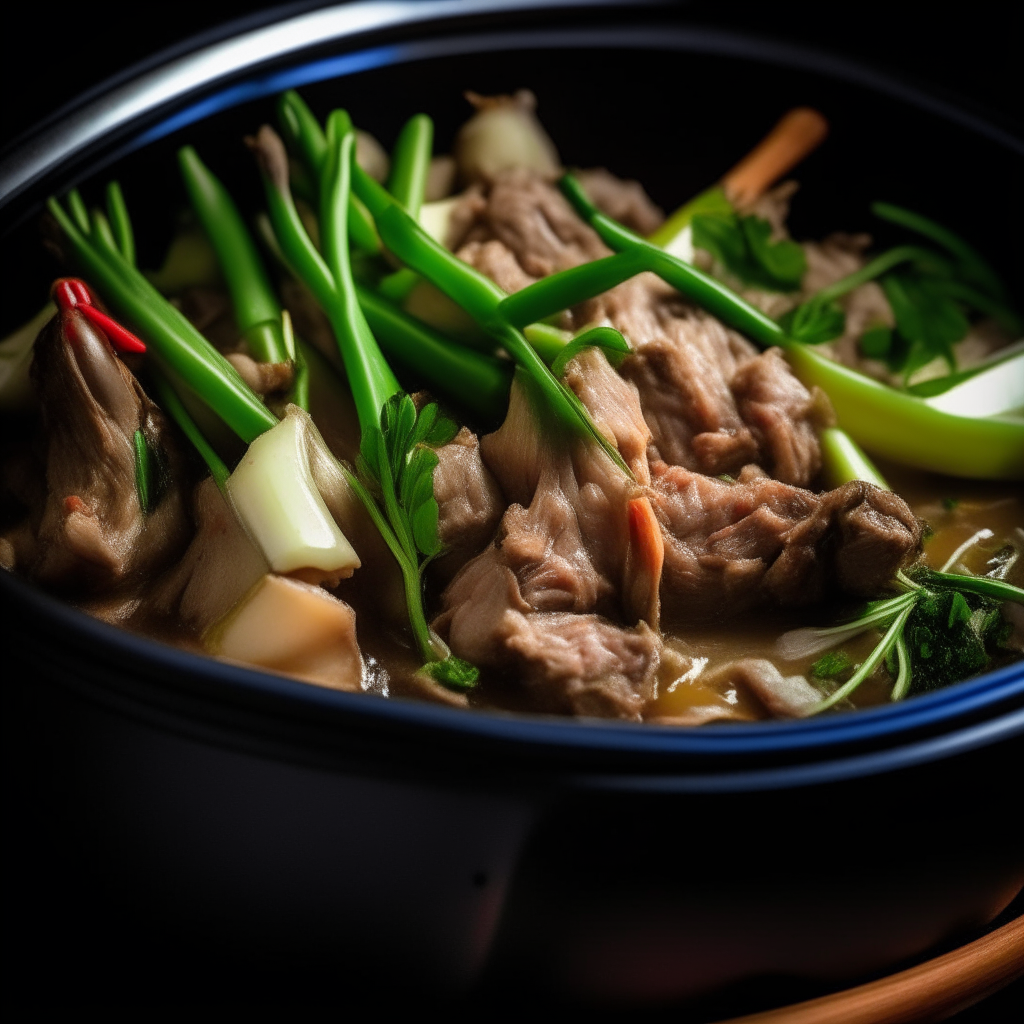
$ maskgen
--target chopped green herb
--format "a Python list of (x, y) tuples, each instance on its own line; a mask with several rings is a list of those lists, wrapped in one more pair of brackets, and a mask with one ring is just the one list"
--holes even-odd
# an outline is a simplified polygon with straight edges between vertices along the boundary
[(945, 511), (953, 511), (959, 506), (960, 502), (959, 500), (951, 497), (942, 498), (942, 505)]
[(753, 216), (739, 216), (734, 213), (708, 214), (696, 214), (692, 220), (693, 244), (712, 253), (734, 274), (745, 283), (773, 291), (787, 292), (798, 289), (806, 269), (806, 259), (800, 245), (792, 240), (769, 241), (773, 229), (767, 220)]
[(853, 661), (845, 651), (840, 650), (826, 653), (812, 665), (810, 672), (815, 678), (828, 681), (834, 680), (855, 667)]
[[(792, 658), (797, 652), (814, 653), (832, 648), (872, 628), (886, 629), (881, 641), (844, 682), (817, 705), (813, 713), (824, 711), (850, 696), (884, 661), (894, 679), (891, 700), (898, 700), (913, 692), (922, 692), (960, 681), (985, 669), (1009, 633), (999, 608), (1002, 602), (1009, 601), (1024, 604), (1024, 590), (989, 576), (979, 577), (938, 571), (919, 565), (907, 574), (899, 572), (894, 584), (903, 591), (898, 596), (868, 603), (861, 617), (848, 624), (822, 629), (797, 629), (780, 638), (779, 647), (784, 657)], [(827, 655), (817, 661), (810, 671), (819, 678), (842, 663), (837, 658), (846, 656), (840, 651), (832, 663)]]
[(845, 329), (845, 314), (834, 301), (821, 301), (814, 299), (802, 304), (783, 316), (779, 323), (792, 339), (808, 344), (821, 344), (841, 336)]
[(861, 336), (858, 343), (861, 354), (868, 358), (881, 359), (887, 359), (892, 348), (893, 340), (893, 333), (892, 328), (885, 326), (878, 326), (865, 331)]

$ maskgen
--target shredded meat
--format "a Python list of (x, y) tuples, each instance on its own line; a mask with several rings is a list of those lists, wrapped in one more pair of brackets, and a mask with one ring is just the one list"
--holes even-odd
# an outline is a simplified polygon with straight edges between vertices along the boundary
[[(8, 556), (16, 569), (51, 588), (95, 597), (123, 591), (164, 568), (183, 550), (191, 531), (182, 493), (188, 477), (175, 438), (162, 412), (151, 402), (125, 363), (117, 357), (105, 336), (74, 309), (52, 318), (37, 338), (31, 374), (42, 405), (46, 472), (45, 493), (13, 535)], [(153, 468), (149, 510), (142, 509), (136, 478), (136, 434), (141, 430)]]
[(900, 497), (858, 480), (820, 495), (769, 478), (753, 467), (730, 483), (662, 463), (652, 465), (655, 493), (653, 504), (665, 531), (665, 566), (661, 595), (665, 613), (675, 619), (705, 619), (774, 603), (789, 606), (815, 603), (835, 592), (861, 597), (874, 596), (918, 550), (922, 527)]
[(662, 210), (653, 203), (639, 181), (620, 179), (604, 168), (574, 171), (576, 177), (593, 203), (604, 213), (642, 235), (649, 235), (659, 228), (665, 219)]
[(479, 553), (492, 540), (505, 507), (500, 490), (492, 475), (482, 462), (477, 437), (464, 426), (452, 441), (438, 450), (438, 464), (434, 471), (433, 484), (434, 495), (439, 505), (438, 533), (446, 552), (433, 563), (435, 575), (447, 583), (468, 559)]
[(656, 523), (640, 485), (647, 477), (645, 452), (649, 437), (634, 389), (611, 369), (602, 354), (588, 350), (571, 363), (566, 378), (632, 466), (639, 482), (630, 481), (596, 446), (576, 441), (552, 441), (557, 432), (543, 430), (536, 405), (523, 378), (515, 381), (505, 424), (481, 442), (482, 454), (510, 505), (503, 517), (495, 542), (461, 569), (442, 597), (442, 613), (433, 624), (458, 654), (479, 665), (509, 673), (527, 689), (539, 710), (637, 719), (653, 694), (661, 643), (646, 621), (635, 627), (618, 626), (614, 620), (635, 622), (644, 616), (656, 626), (661, 549)]
[[(650, 274), (643, 274), (572, 310), (564, 326), (576, 330), (595, 323), (609, 323), (622, 332), (636, 353), (625, 361), (619, 371), (638, 388), (644, 416), (651, 430), (657, 458), (711, 475), (738, 473), (743, 466), (754, 462), (784, 481), (806, 487), (821, 467), (816, 428), (829, 419), (828, 403), (821, 394), (807, 392), (776, 353), (759, 354), (751, 344), (710, 316), (686, 304), (675, 291)], [(460, 213), (463, 225), (458, 255), (511, 292), (542, 276), (607, 255), (609, 251), (551, 184), (523, 170), (502, 173), (487, 192), (480, 188), (464, 200)]]

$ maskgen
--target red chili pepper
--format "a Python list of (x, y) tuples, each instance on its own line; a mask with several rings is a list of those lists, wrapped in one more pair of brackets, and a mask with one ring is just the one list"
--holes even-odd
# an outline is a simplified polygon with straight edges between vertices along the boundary
[(140, 339), (95, 306), (87, 285), (78, 278), (62, 278), (55, 282), (51, 291), (54, 299), (63, 312), (75, 308), (105, 333), (113, 346), (120, 351), (127, 352), (141, 353), (146, 351), (146, 346)]

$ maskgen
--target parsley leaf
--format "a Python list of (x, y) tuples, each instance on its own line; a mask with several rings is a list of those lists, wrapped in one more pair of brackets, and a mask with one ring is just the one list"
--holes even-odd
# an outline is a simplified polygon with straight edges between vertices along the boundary
[(693, 245), (712, 253), (730, 271), (747, 284), (773, 291), (785, 292), (799, 289), (806, 267), (806, 259), (801, 246), (792, 240), (770, 241), (771, 225), (761, 217), (723, 214), (696, 214), (692, 220)]
[(834, 301), (820, 301), (816, 298), (802, 304), (780, 318), (780, 325), (793, 340), (809, 344), (821, 344), (841, 336), (845, 329), (845, 314)]
[(944, 290), (941, 280), (905, 271), (895, 271), (883, 276), (880, 282), (894, 315), (897, 330), (906, 344), (898, 354), (893, 369), (901, 371), (906, 378), (938, 356), (945, 359), (951, 370), (955, 370), (956, 363), (952, 345), (967, 335), (970, 325), (959, 305)]
[(854, 663), (848, 654), (843, 650), (826, 653), (811, 666), (810, 672), (812, 676), (821, 680), (835, 680), (854, 667)]

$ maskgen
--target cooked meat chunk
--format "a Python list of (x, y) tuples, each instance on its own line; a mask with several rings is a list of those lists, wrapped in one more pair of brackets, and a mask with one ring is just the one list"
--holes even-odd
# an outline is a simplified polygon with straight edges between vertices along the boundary
[(514, 505), (503, 521), (502, 534), (489, 549), (466, 565), (443, 595), (445, 610), (434, 624), (456, 653), (480, 666), (506, 673), (526, 687), (537, 710), (637, 719), (652, 696), (661, 640), (644, 624), (629, 630), (585, 609), (610, 596), (612, 587), (590, 565), (571, 511), (560, 495), (544, 498), (529, 510)]
[[(106, 337), (75, 309), (54, 316), (36, 340), (31, 380), (41, 398), (46, 465), (45, 501), (30, 512), (28, 528), (19, 530), (15, 553), (17, 569), (47, 586), (92, 596), (123, 590), (169, 564), (183, 549), (192, 530), (182, 497), (184, 469), (177, 443), (162, 412), (148, 398), (128, 367), (116, 356)], [(136, 432), (141, 432), (153, 466), (150, 508), (142, 508), (136, 478)]]
[[(656, 456), (670, 463), (713, 475), (738, 472), (745, 465), (756, 462), (773, 475), (796, 485), (808, 485), (819, 469), (820, 454), (815, 427), (828, 418), (827, 402), (803, 388), (776, 353), (760, 355), (752, 345), (711, 317), (685, 303), (675, 291), (650, 274), (643, 274), (572, 310), (564, 326), (577, 330), (594, 323), (609, 323), (623, 333), (636, 351), (619, 369), (638, 389), (644, 416), (652, 432)], [(576, 215), (552, 185), (524, 171), (503, 173), (488, 191), (479, 190), (464, 201), (465, 228), (458, 254), (507, 290), (515, 291), (537, 278), (608, 254), (607, 248)]]
[(464, 426), (452, 441), (438, 450), (438, 464), (434, 471), (433, 484), (434, 495), (439, 505), (438, 534), (447, 551), (433, 563), (434, 572), (445, 582), (451, 579), (463, 564), (489, 544), (493, 537), (505, 507), (500, 490), (492, 475), (482, 462), (477, 437)]
[(456, 249), (473, 242), (498, 241), (514, 255), (523, 272), (533, 279), (609, 254), (607, 249), (588, 225), (583, 223), (555, 187), (537, 175), (519, 168), (500, 173), (489, 189), (465, 200), (471, 214), (462, 237), (453, 240)]
[[(612, 621), (657, 620), (662, 548), (652, 508), (640, 490), (596, 446), (543, 432), (525, 379), (516, 378), (505, 424), (480, 442), (483, 455), (510, 505), (493, 544), (462, 568), (442, 597), (443, 611), (434, 624), (456, 654), (482, 666), (508, 673), (526, 687), (536, 708), (552, 711), (637, 719), (653, 695), (661, 641), (646, 623), (630, 629)], [(572, 363), (565, 377), (636, 470), (639, 479), (647, 478), (645, 451), (649, 437), (634, 389), (610, 368), (601, 352), (587, 351)]]
[(649, 235), (659, 228), (665, 219), (662, 210), (653, 203), (639, 181), (619, 179), (603, 167), (573, 172), (593, 203), (604, 213), (642, 235)]
[(766, 477), (755, 469), (746, 470), (732, 484), (660, 462), (652, 465), (655, 510), (665, 530), (665, 563), (661, 595), (665, 614), (677, 619), (706, 619), (773, 603), (791, 606), (813, 603), (834, 592), (860, 597), (874, 596), (918, 550), (922, 528), (906, 504), (898, 496), (857, 480), (820, 496)]
[(231, 353), (226, 357), (245, 382), (256, 394), (264, 396), (277, 392), (281, 392), (292, 386), (293, 368), (289, 362), (273, 363), (259, 362), (244, 353)]

